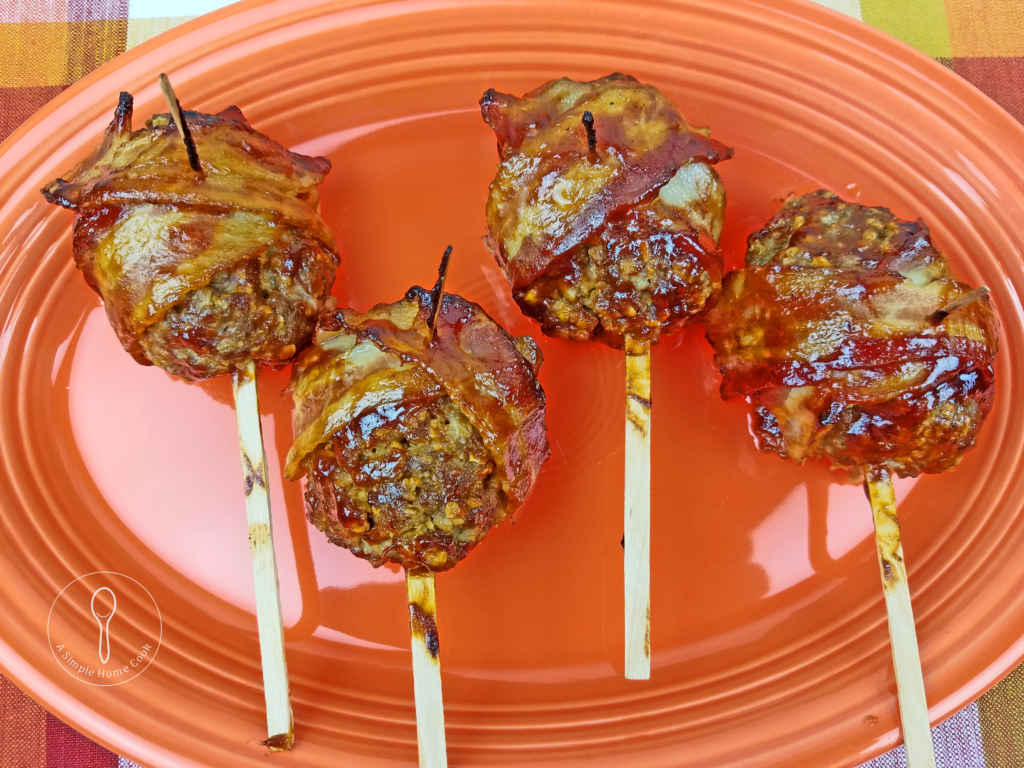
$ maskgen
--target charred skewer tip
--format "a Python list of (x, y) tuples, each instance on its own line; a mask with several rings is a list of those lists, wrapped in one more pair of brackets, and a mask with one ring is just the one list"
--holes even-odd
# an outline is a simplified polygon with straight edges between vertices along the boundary
[(431, 329), (435, 328), (441, 305), (441, 300), (443, 295), (451, 256), (453, 248), (450, 244), (446, 249), (442, 257), (438, 272), (438, 278), (431, 292), (434, 305), (434, 313), (431, 319), (430, 325)]
[(650, 678), (650, 469), (651, 452), (650, 433), (651, 422), (650, 345), (647, 340), (626, 336), (626, 415), (624, 533), (621, 543), (624, 551), (625, 620), (625, 675), (626, 679), (645, 680)]
[(118, 104), (115, 110), (115, 126), (118, 133), (123, 135), (131, 133), (132, 129), (133, 103), (134, 102), (132, 94), (126, 91), (120, 92)]
[(592, 162), (597, 161), (596, 146), (597, 142), (596, 131), (594, 125), (594, 119), (592, 114), (589, 110), (583, 112), (582, 121), (587, 134), (588, 156)]
[(180, 104), (166, 75), (161, 73), (159, 77), (159, 83), (162, 91), (168, 103), (173, 121), (177, 127), (185, 146), (190, 167), (197, 173), (202, 173), (200, 162), (195, 143), (181, 109)]
[(934, 316), (935, 322), (941, 322), (945, 317), (958, 310), (964, 308), (977, 301), (983, 299), (989, 295), (989, 290), (986, 286), (981, 286), (972, 290), (935, 312)]

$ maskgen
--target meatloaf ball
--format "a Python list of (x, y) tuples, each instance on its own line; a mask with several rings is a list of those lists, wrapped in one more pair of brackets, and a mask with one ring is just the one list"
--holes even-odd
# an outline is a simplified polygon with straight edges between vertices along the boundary
[(73, 250), (76, 263), (103, 301), (110, 321), (123, 346), (141, 364), (155, 364), (186, 379), (203, 379), (224, 374), (256, 361), (276, 368), (286, 364), (310, 339), (318, 314), (333, 305), (329, 296), (338, 262), (333, 236), (321, 218), (316, 188), (330, 169), (330, 161), (296, 154), (254, 129), (234, 106), (216, 115), (185, 111), (183, 115), (196, 145), (202, 171), (191, 169), (183, 142), (169, 114), (157, 114), (140, 130), (132, 131), (133, 101), (125, 92), (98, 148), (65, 178), (56, 179), (42, 190), (48, 201), (75, 211)]
[(720, 288), (722, 261), (717, 245), (725, 214), (725, 190), (713, 164), (732, 156), (732, 150), (709, 138), (709, 131), (692, 128), (678, 110), (658, 89), (618, 73), (590, 82), (553, 80), (520, 98), (490, 90), (480, 99), (483, 118), (497, 135), (500, 165), (490, 188), (486, 212), (489, 234), (484, 240), (508, 278), (514, 298), (525, 314), (538, 320), (547, 336), (597, 341), (619, 349), (628, 337), (656, 344), (660, 336), (699, 318), (714, 302)]
[(546, 436), (544, 394), (535, 376), (541, 362), (538, 348), (530, 337), (512, 338), (478, 306), (454, 294), (445, 294), (434, 325), (435, 296), (416, 286), (399, 303), (378, 305), (364, 315), (344, 308), (323, 317), (312, 346), (297, 359), (292, 378), (296, 441), (289, 455), (286, 473), (292, 480), (305, 475), (307, 518), (331, 540), (378, 566), (391, 561), (413, 570), (440, 571), (454, 567), (499, 523), (508, 518), (524, 500), (549, 452)]
[(745, 268), (726, 275), (720, 302), (707, 318), (707, 333), (723, 376), (722, 397), (747, 397), (754, 408), (753, 427), (762, 449), (799, 461), (817, 456), (856, 473), (865, 466), (883, 468), (902, 476), (941, 472), (956, 465), (974, 444), (994, 399), (994, 361), (998, 348), (998, 323), (987, 293), (953, 279), (947, 257), (936, 249), (924, 223), (900, 220), (887, 209), (844, 202), (833, 193), (821, 190), (789, 199), (775, 216), (749, 238)]

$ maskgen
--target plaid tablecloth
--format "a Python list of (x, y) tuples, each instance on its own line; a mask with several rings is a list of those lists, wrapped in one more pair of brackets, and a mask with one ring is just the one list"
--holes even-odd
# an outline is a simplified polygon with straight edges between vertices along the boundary
[[(229, 0), (0, 0), (0, 141), (6, 137), (49, 100), (95, 68), (141, 42), (191, 18), (229, 4)], [(883, 30), (911, 44), (975, 85), (1024, 123), (1024, 0), (815, 0), (825, 5)], [(986, 695), (933, 730), (938, 768), (1024, 768), (1024, 665), (1013, 672)], [(47, 712), (0, 675), (0, 768), (139, 768), (94, 743)], [(867, 764), (864, 768), (902, 768), (906, 763), (902, 747)]]

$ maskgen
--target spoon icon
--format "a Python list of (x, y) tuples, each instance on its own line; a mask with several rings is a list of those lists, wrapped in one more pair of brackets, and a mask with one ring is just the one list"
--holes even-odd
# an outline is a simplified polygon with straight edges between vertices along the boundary
[[(109, 658), (110, 647), (109, 628), (110, 621), (116, 611), (117, 604), (114, 592), (106, 587), (102, 587), (93, 592), (90, 605), (91, 611), (100, 628), (99, 643), (99, 656), (102, 663), (106, 664)], [(111, 605), (108, 613), (100, 612), (97, 608), (97, 599), (103, 593), (108, 593)], [(101, 598), (100, 609), (104, 608), (102, 602), (106, 602), (107, 598)]]

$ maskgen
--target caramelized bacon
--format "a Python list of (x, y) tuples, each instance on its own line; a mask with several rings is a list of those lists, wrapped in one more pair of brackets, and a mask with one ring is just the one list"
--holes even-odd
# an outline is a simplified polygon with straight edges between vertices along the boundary
[[(327, 300), (338, 260), (333, 236), (321, 218), (316, 188), (330, 169), (329, 160), (296, 155), (254, 129), (234, 106), (217, 115), (183, 112), (202, 160), (203, 175), (190, 169), (185, 147), (168, 114), (155, 115), (142, 130), (132, 132), (132, 98), (125, 92), (99, 147), (66, 177), (51, 182), (42, 191), (48, 201), (75, 211), (74, 256), (88, 283), (102, 296), (110, 320), (122, 344), (141, 363), (155, 362), (180, 375), (195, 379), (226, 372), (254, 358), (279, 366), (309, 339), (315, 317)], [(225, 295), (194, 296), (221, 275), (247, 263), (254, 265), (252, 279), (234, 279), (236, 288)], [(142, 338), (176, 306), (186, 310), (174, 319), (176, 329), (158, 328), (151, 340)], [(221, 337), (240, 322), (251, 331), (237, 343)], [(231, 303), (235, 318), (217, 317)], [(298, 305), (298, 313), (282, 312), (281, 304)], [(222, 310), (207, 311), (220, 302)]]
[(846, 203), (830, 192), (820, 191), (790, 199), (763, 229), (749, 238), (746, 268), (726, 275), (721, 300), (707, 317), (707, 334), (723, 376), (722, 397), (748, 397), (755, 407), (755, 429), (762, 448), (799, 461), (821, 455), (841, 467), (885, 466), (903, 476), (942, 471), (956, 464), (974, 442), (994, 397), (994, 360), (998, 347), (998, 322), (986, 294), (947, 313), (939, 311), (971, 292), (971, 287), (952, 278), (946, 257), (935, 249), (924, 223), (898, 220), (889, 210)]
[(722, 262), (716, 246), (724, 215), (724, 190), (711, 165), (732, 156), (733, 151), (690, 127), (674, 105), (657, 90), (620, 73), (587, 83), (563, 79), (549, 82), (520, 99), (490, 90), (480, 99), (483, 118), (497, 135), (501, 163), (491, 187), (487, 206), (488, 246), (505, 273), (523, 311), (541, 321), (545, 334), (582, 339), (594, 338), (621, 347), (626, 334), (655, 341), (661, 331), (689, 322), (709, 306), (719, 286)]
[(298, 358), (292, 375), (296, 440), (288, 456), (286, 475), (293, 480), (307, 474), (307, 509), (311, 520), (335, 542), (378, 565), (388, 561), (435, 570), (453, 567), (488, 531), (522, 504), (549, 452), (546, 436), (544, 394), (535, 376), (540, 364), (539, 350), (529, 336), (514, 340), (477, 305), (453, 294), (444, 294), (432, 333), (435, 301), (430, 292), (415, 286), (398, 303), (377, 305), (364, 315), (344, 308), (322, 318), (312, 346)]

